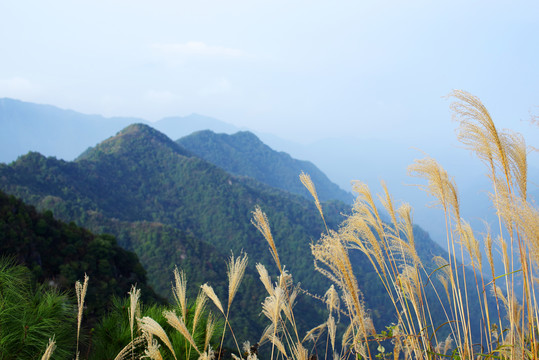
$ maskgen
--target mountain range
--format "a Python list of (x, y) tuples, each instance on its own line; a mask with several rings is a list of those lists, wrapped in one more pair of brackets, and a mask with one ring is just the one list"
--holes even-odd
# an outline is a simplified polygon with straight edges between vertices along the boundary
[[(235, 176), (193, 154), (155, 129), (143, 124), (133, 124), (83, 153), (72, 163), (30, 152), (9, 165), (0, 164), (0, 189), (18, 197), (42, 210), (48, 209), (56, 216), (66, 221), (73, 221), (98, 233), (111, 233), (117, 237), (119, 245), (135, 252), (148, 273), (149, 284), (161, 295), (168, 296), (172, 272), (175, 265), (185, 270), (191, 283), (190, 292), (195, 293), (198, 285), (209, 280), (221, 297), (226, 293), (225, 262), (231, 251), (238, 255), (243, 249), (254, 259), (247, 274), (242, 295), (238, 295), (238, 306), (244, 310), (241, 319), (235, 320), (241, 334), (260, 333), (264, 322), (258, 315), (265, 292), (254, 274), (254, 262), (260, 262), (270, 267), (273, 262), (267, 243), (250, 222), (254, 205), (259, 205), (267, 213), (281, 260), (300, 283), (311, 292), (322, 294), (330, 284), (322, 275), (314, 271), (309, 243), (319, 238), (324, 231), (324, 226), (312, 201), (279, 189), (274, 188), (246, 176)], [(393, 316), (382, 288), (376, 284), (376, 276), (366, 258), (356, 253), (353, 257), (356, 269), (365, 283), (363, 287), (369, 295), (366, 302), (376, 316), (375, 320), (380, 323), (390, 323)], [(338, 200), (324, 203), (324, 212), (329, 228), (336, 228), (343, 219), (342, 214), (350, 211), (350, 207)], [(422, 256), (429, 261), (433, 254), (443, 254), (443, 250), (433, 243), (423, 231), (416, 229), (416, 243)], [(308, 302), (299, 302), (297, 307), (309, 313), (317, 308)], [(317, 319), (316, 312), (306, 319)]]
[[(226, 135), (205, 131), (192, 134), (175, 142), (164, 134), (145, 124), (139, 123), (127, 126), (113, 136), (84, 151), (72, 162), (31, 152), (8, 164), (0, 164), (0, 189), (19, 198), (41, 210), (48, 210), (61, 219), (87, 228), (97, 233), (109, 233), (115, 235), (119, 245), (136, 253), (147, 271), (149, 284), (161, 295), (169, 296), (172, 270), (176, 264), (188, 273), (191, 295), (195, 294), (200, 284), (209, 281), (223, 298), (226, 293), (226, 260), (232, 251), (236, 254), (246, 250), (252, 260), (236, 305), (242, 314), (234, 320), (240, 335), (260, 334), (264, 321), (258, 316), (264, 292), (254, 272), (254, 261), (270, 266), (273, 262), (267, 243), (250, 223), (253, 210), (257, 204), (267, 213), (281, 259), (297, 281), (310, 291), (319, 294), (324, 293), (330, 283), (313, 268), (310, 246), (326, 230), (315, 206), (293, 182), (299, 170), (312, 171), (325, 199), (346, 198), (347, 193), (341, 190), (310, 163), (296, 160), (286, 154), (274, 151), (248, 132)], [(355, 251), (352, 255), (354, 267), (366, 296), (366, 306), (371, 308), (376, 324), (389, 325), (395, 317), (386, 294), (377, 281), (377, 276), (366, 258)], [(416, 246), (428, 268), (435, 269), (431, 261), (433, 255), (448, 256), (421, 228), (415, 226)], [(351, 208), (340, 200), (329, 200), (322, 205), (329, 228), (337, 228)], [(297, 310), (305, 312), (309, 327), (317, 324), (319, 306), (314, 306), (308, 297), (298, 303)]]

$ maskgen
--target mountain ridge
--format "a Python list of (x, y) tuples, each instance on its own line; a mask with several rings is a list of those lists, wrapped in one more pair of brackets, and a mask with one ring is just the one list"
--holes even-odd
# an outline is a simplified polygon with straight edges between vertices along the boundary
[(231, 135), (223, 134), (218, 134), (210, 130), (202, 130), (177, 140), (176, 142), (193, 153), (235, 175), (248, 176), (268, 185), (300, 195), (309, 199), (313, 198), (308, 191), (298, 180), (299, 174), (304, 171), (310, 175), (317, 188), (318, 195), (321, 201), (339, 200), (351, 205), (353, 199), (352, 195), (346, 192), (333, 183), (312, 162), (294, 159), (288, 153), (275, 151), (265, 144), (254, 134), (248, 131), (242, 131)]
[[(205, 261), (194, 264), (188, 271), (188, 276), (196, 276), (200, 267), (217, 266), (212, 272), (221, 280), (212, 285), (219, 295), (226, 294), (227, 282), (223, 266), (231, 250), (237, 254), (244, 250), (252, 257), (275, 271), (267, 243), (251, 223), (252, 212), (258, 204), (267, 215), (281, 262), (297, 281), (313, 293), (324, 294), (330, 283), (314, 269), (310, 244), (327, 231), (314, 203), (300, 196), (270, 186), (248, 177), (233, 176), (217, 166), (189, 153), (164, 135), (144, 124), (136, 124), (103, 141), (76, 161), (68, 162), (34, 153), (21, 157), (10, 165), (0, 164), (0, 189), (18, 196), (40, 208), (49, 209), (63, 219), (116, 235), (121, 246), (132, 246), (149, 272), (148, 276), (151, 285), (174, 265), (170, 262), (180, 260), (185, 252), (178, 251), (178, 246), (185, 248), (190, 238), (205, 248), (211, 259), (205, 259), (203, 253), (197, 256)], [(386, 294), (377, 280), (377, 275), (366, 257), (356, 251), (351, 253), (355, 271), (361, 281), (367, 307), (372, 309), (376, 324), (385, 326), (396, 319)], [(237, 305), (242, 316), (233, 320), (239, 323), (241, 335), (259, 334), (264, 325), (258, 316), (265, 291), (258, 281), (251, 262)], [(337, 200), (323, 203), (324, 217), (330, 229), (337, 229), (351, 207)], [(431, 264), (431, 255), (444, 255), (444, 251), (431, 240), (428, 235), (416, 228), (415, 244), (426, 263)], [(321, 310), (304, 298), (297, 306), (305, 313), (306, 329), (316, 326)], [(212, 245), (219, 252), (213, 252), (203, 244)], [(162, 292), (166, 282), (160, 281)], [(431, 272), (436, 267), (427, 265)]]

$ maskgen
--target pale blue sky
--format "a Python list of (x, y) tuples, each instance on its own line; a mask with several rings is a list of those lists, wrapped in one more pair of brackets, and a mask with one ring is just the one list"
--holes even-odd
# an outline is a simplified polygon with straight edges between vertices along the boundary
[[(287, 0), (173, 0), (91, 0), (0, 0), (0, 96), (53, 105), (82, 112), (107, 116), (135, 116), (150, 120), (198, 113), (253, 130), (310, 145), (292, 155), (312, 161), (345, 189), (350, 190), (349, 180), (360, 179), (375, 187), (379, 179), (386, 179), (396, 198), (413, 202), (419, 223), (434, 234), (444, 226), (431, 221), (431, 212), (421, 206), (429, 200), (418, 198), (418, 190), (402, 185), (414, 181), (406, 178), (406, 166), (422, 154), (411, 146), (438, 157), (468, 193), (470, 213), (476, 216), (489, 209), (485, 193), (476, 189), (477, 178), (484, 171), (466, 153), (458, 149), (448, 99), (441, 98), (455, 88), (469, 91), (482, 99), (500, 128), (508, 128), (524, 133), (529, 144), (539, 147), (539, 127), (528, 124), (531, 114), (539, 115), (539, 1), (457, 0), (409, 1)], [(538, 155), (530, 155), (531, 177), (537, 182)], [(341, 138), (337, 142), (323, 138)]]
[(83, 1), (65, 0), (37, 1), (18, 0), (0, 2), (0, 96), (50, 104), (87, 113), (144, 117), (153, 121), (165, 116), (199, 113), (235, 124), (302, 142), (310, 142), (324, 137), (355, 136), (360, 138), (403, 137), (414, 143), (427, 139), (454, 138), (447, 100), (440, 98), (455, 88), (471, 91), (485, 102), (501, 126), (528, 132), (537, 139), (538, 130), (521, 121), (528, 119), (530, 111), (539, 112), (539, 1), (302, 1), (287, 0), (257, 1), (160, 1), (106, 0)]

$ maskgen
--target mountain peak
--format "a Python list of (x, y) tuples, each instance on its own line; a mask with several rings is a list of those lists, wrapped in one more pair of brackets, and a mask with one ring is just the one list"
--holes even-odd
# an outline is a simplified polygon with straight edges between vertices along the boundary
[(315, 165), (309, 162), (294, 159), (287, 153), (274, 151), (254, 134), (248, 131), (237, 132), (233, 135), (223, 134), (217, 134), (209, 130), (203, 130), (177, 140), (185, 149), (235, 175), (250, 177), (268, 185), (300, 195), (311, 199), (311, 195), (300, 182), (299, 175), (303, 170), (309, 174), (317, 186), (319, 196), (322, 201), (329, 200), (341, 200), (347, 203), (351, 203), (353, 198), (351, 194), (347, 193), (329, 180)]
[(183, 156), (191, 156), (191, 154), (169, 138), (164, 134), (145, 124), (139, 123), (135, 123), (124, 128), (115, 135), (92, 147), (87, 150), (76, 159), (79, 160), (93, 160), (99, 157), (103, 154), (150, 154), (154, 152), (163, 152), (161, 151), (173, 152)]

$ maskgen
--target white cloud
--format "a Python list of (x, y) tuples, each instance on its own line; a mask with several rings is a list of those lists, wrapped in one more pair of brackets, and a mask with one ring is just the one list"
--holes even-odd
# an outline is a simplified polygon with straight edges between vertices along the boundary
[(211, 46), (202, 42), (192, 41), (185, 43), (155, 43), (150, 46), (165, 55), (188, 56), (200, 56), (223, 57), (237, 58), (247, 56), (242, 50), (218, 46)]

